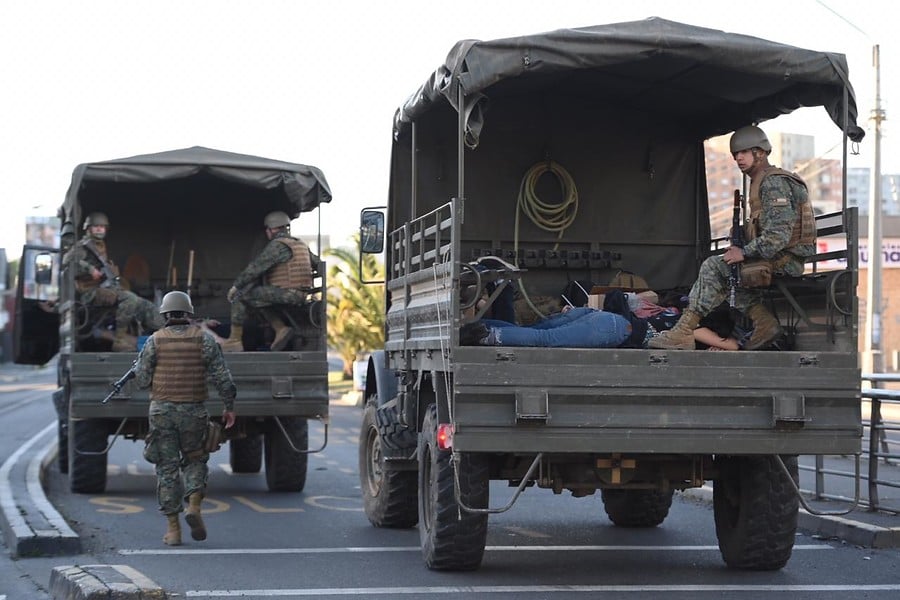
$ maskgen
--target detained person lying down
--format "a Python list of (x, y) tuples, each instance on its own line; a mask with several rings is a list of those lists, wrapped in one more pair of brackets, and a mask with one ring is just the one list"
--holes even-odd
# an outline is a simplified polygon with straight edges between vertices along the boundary
[(460, 343), (464, 345), (587, 348), (611, 348), (621, 346), (632, 334), (632, 325), (622, 315), (586, 307), (579, 307), (555, 314), (530, 326), (519, 326), (509, 322), (495, 319), (486, 319), (463, 326), (460, 332)]

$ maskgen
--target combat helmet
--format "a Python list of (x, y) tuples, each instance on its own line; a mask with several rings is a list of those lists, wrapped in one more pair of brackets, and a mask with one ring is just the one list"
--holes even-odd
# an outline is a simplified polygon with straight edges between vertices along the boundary
[(282, 227), (289, 226), (291, 222), (290, 217), (285, 213), (281, 211), (274, 211), (267, 214), (264, 219), (264, 224), (267, 229), (276, 229)]
[(160, 306), (159, 313), (164, 315), (170, 312), (181, 312), (193, 315), (194, 309), (190, 297), (185, 292), (179, 291), (170, 291), (163, 298)]
[(771, 152), (772, 147), (765, 133), (758, 126), (745, 126), (735, 131), (730, 140), (730, 150), (732, 154), (740, 151), (758, 147), (767, 152)]
[(109, 229), (109, 220), (106, 214), (102, 212), (96, 211), (88, 214), (84, 221), (83, 228), (86, 231), (90, 226), (104, 225)]

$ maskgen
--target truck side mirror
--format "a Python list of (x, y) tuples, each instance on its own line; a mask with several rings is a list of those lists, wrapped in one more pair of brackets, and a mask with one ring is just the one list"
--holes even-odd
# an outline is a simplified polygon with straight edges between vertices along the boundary
[(53, 258), (50, 253), (43, 252), (36, 255), (34, 259), (34, 283), (41, 285), (46, 285), (52, 283)]
[(360, 232), (360, 248), (362, 253), (371, 254), (380, 254), (384, 249), (384, 238), (385, 216), (382, 212), (375, 210), (369, 210), (367, 209), (362, 211), (361, 215)]

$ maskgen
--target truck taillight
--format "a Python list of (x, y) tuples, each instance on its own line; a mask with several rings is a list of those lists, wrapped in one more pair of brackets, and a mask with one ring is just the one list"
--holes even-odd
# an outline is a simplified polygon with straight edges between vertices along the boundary
[(453, 439), (453, 426), (450, 424), (439, 424), (437, 430), (437, 445), (440, 450), (448, 450), (452, 449)]

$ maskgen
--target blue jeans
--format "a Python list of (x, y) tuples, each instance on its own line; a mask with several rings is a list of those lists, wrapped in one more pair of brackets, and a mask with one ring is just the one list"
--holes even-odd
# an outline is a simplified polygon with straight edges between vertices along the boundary
[(518, 326), (508, 322), (488, 319), (483, 321), (490, 329), (490, 337), (493, 345), (510, 346), (588, 348), (604, 348), (617, 347), (627, 339), (631, 332), (631, 324), (619, 314), (584, 307), (572, 309), (564, 313), (559, 313), (530, 326)]

